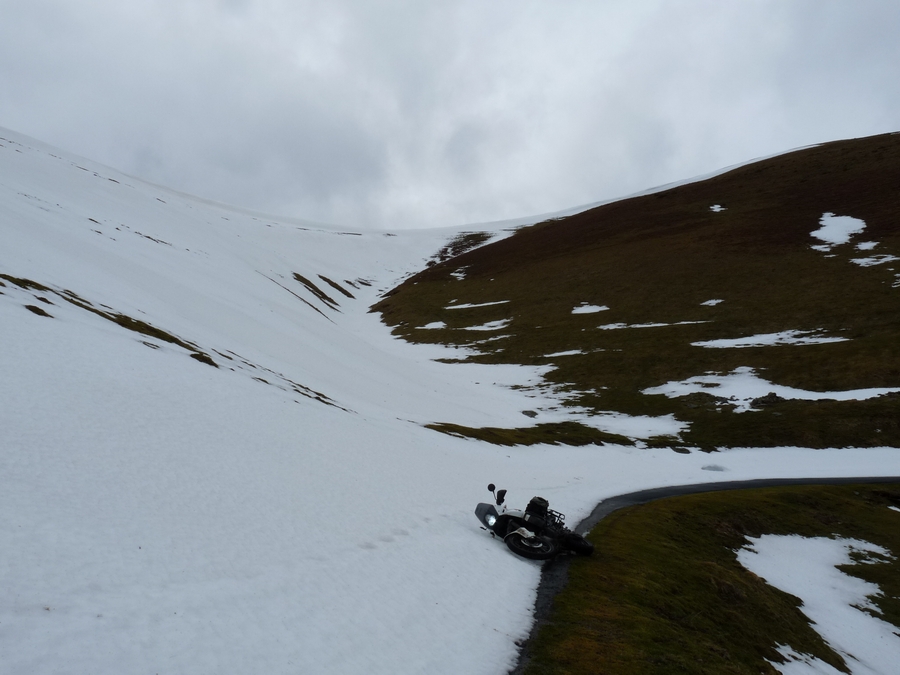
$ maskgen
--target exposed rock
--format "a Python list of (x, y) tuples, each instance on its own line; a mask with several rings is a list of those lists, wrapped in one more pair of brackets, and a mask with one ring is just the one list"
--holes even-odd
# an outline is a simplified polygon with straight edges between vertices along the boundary
[(753, 399), (751, 402), (752, 407), (756, 408), (769, 407), (773, 406), (786, 401), (787, 400), (770, 391), (767, 395)]

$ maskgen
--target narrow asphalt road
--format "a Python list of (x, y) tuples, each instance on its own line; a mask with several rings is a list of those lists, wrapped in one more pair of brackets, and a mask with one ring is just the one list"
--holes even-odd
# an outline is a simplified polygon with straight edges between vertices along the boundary
[[(837, 485), (875, 483), (900, 483), (900, 476), (888, 477), (840, 477), (763, 479), (671, 486), (645, 490), (614, 496), (600, 502), (589, 515), (573, 529), (577, 533), (586, 534), (601, 520), (612, 512), (627, 507), (646, 503), (663, 498), (717, 491), (804, 485)], [(535, 606), (535, 620), (530, 635), (521, 645), (516, 667), (508, 675), (522, 675), (530, 659), (530, 647), (533, 637), (548, 622), (553, 599), (567, 585), (570, 557), (562, 556), (543, 565)]]

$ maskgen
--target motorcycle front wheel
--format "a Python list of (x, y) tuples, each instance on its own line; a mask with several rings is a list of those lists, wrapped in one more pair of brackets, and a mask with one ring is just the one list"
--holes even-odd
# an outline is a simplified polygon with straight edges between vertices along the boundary
[(551, 539), (543, 537), (525, 537), (517, 532), (513, 532), (505, 538), (506, 544), (511, 551), (519, 556), (534, 560), (546, 560), (552, 558), (560, 551), (560, 547), (558, 543)]

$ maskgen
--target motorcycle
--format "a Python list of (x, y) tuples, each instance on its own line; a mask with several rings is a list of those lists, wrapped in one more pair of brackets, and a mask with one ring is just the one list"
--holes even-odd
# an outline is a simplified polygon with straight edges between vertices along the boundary
[(549, 503), (546, 499), (536, 496), (530, 500), (524, 511), (509, 509), (504, 505), (507, 490), (503, 489), (495, 492), (495, 486), (492, 482), (487, 487), (494, 497), (495, 504), (479, 503), (475, 510), (476, 516), (491, 536), (501, 538), (512, 552), (522, 557), (534, 560), (547, 560), (563, 552), (573, 553), (579, 555), (591, 555), (594, 549), (593, 544), (580, 535), (573, 532), (565, 526), (565, 516), (549, 508)]

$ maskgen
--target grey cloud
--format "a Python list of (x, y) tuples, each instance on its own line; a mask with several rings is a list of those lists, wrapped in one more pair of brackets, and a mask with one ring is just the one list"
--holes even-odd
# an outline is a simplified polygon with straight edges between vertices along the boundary
[(808, 0), (592, 2), (480, 1), (437, 2), (272, 0), (194, 0), (183, 3), (41, 0), (0, 0), (0, 124), (180, 190), (250, 208), (348, 225), (433, 226), (538, 213), (621, 195), (805, 144), (900, 129), (900, 45), (900, 6), (892, 0)]

